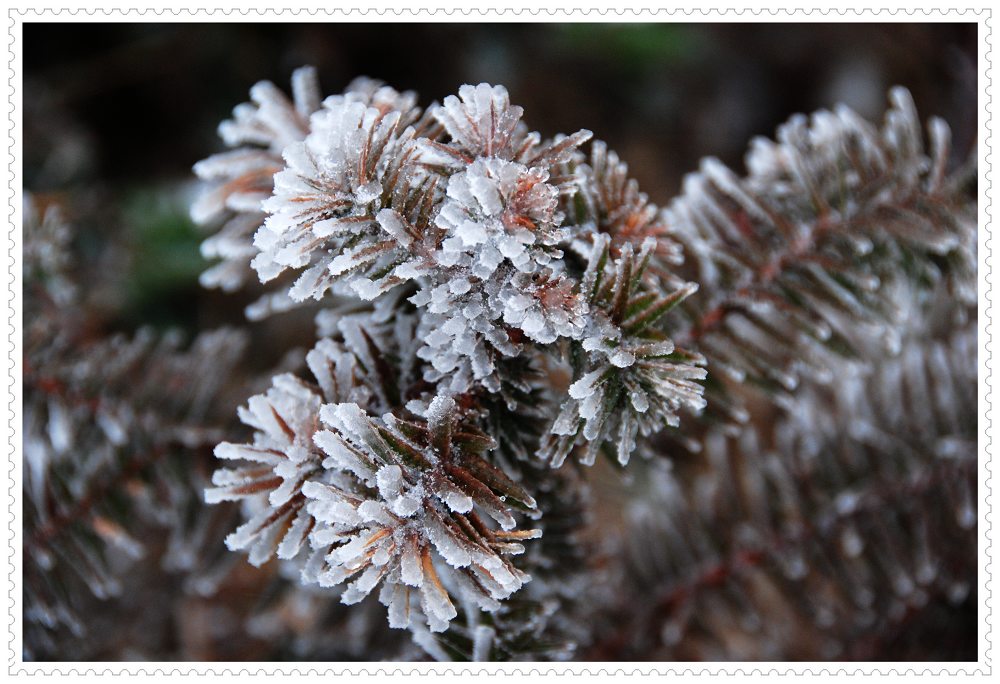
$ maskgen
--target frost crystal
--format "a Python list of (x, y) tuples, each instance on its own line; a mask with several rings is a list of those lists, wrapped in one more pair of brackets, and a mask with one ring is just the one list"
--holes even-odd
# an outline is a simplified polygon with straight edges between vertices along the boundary
[(504, 302), (503, 316), (506, 323), (520, 329), (527, 337), (541, 344), (551, 344), (561, 337), (577, 339), (582, 335), (587, 323), (588, 305), (577, 291), (576, 282), (565, 276), (553, 276), (547, 273), (529, 275), (520, 273), (514, 275), (501, 293), (500, 299)]

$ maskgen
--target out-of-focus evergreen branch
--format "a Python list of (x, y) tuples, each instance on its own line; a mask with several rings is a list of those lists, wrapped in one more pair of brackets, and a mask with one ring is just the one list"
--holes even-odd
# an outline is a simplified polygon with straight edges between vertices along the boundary
[[(164, 562), (197, 567), (204, 552), (187, 546), (216, 514), (188, 519), (192, 506), (198, 506), (195, 489), (199, 482), (194, 451), (218, 440), (225, 420), (215, 401), (246, 345), (243, 335), (228, 329), (200, 335), (186, 351), (176, 335), (158, 336), (145, 330), (130, 338), (122, 335), (103, 338), (91, 328), (77, 295), (83, 287), (72, 280), (74, 262), (70, 246), (72, 233), (51, 207), (40, 219), (33, 202), (25, 210), (25, 303), (31, 313), (24, 340), (25, 596), (29, 654), (34, 657), (74, 658), (99, 645), (101, 636), (86, 633), (84, 615), (93, 598), (106, 599), (121, 592), (120, 573), (146, 553), (145, 529), (167, 531)], [(65, 628), (79, 639), (70, 651), (59, 645), (57, 634)]]
[(682, 329), (675, 334), (678, 343), (698, 350), (709, 360), (708, 417), (738, 422), (748, 419), (739, 394), (725, 389), (734, 384), (763, 388), (775, 402), (789, 402), (802, 378), (833, 376), (840, 358), (872, 358), (897, 352), (905, 315), (922, 316), (919, 307), (938, 283), (944, 283), (957, 306), (975, 305), (976, 199), (950, 175), (950, 133), (944, 122), (933, 118), (928, 127), (930, 150), (925, 150), (920, 124), (908, 92), (898, 87), (890, 93), (892, 105), (881, 128), (876, 128), (845, 107), (794, 118), (778, 130), (777, 141), (755, 139), (746, 160), (748, 175), (741, 179), (714, 159), (705, 159), (699, 172), (686, 177), (683, 194), (668, 207), (664, 219), (683, 248), (684, 263), (678, 272), (700, 289), (679, 307)]
[(966, 325), (938, 339), (907, 338), (899, 356), (872, 364), (872, 371), (840, 376), (833, 388), (807, 382), (793, 411), (781, 416), (770, 429), (762, 427), (733, 439), (717, 428), (704, 439), (704, 459), (680, 467), (675, 475), (659, 469), (633, 512), (631, 585), (658, 592), (659, 597), (625, 633), (603, 644), (599, 654), (617, 659), (648, 651), (670, 659), (742, 658), (756, 660), (889, 657), (869, 641), (911, 622), (919, 611), (964, 604), (976, 583), (975, 524), (976, 442), (975, 325)]

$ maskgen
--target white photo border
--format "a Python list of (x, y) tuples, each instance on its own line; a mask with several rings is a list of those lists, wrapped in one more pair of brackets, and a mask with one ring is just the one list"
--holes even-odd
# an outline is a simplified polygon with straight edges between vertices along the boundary
[[(996, 368), (992, 358), (992, 278), (993, 123), (995, 115), (992, 78), (993, 14), (986, 4), (965, 6), (952, 2), (908, 3), (906, 7), (844, 8), (804, 1), (791, 8), (768, 2), (703, 9), (695, 7), (624, 7), (593, 3), (495, 2), (491, 8), (442, 3), (427, 7), (403, 2), (354, 2), (350, 8), (302, 7), (290, 0), (197, 7), (186, 2), (139, 7), (134, 3), (106, 3), (97, 7), (8, 8), (8, 77), (6, 86), (10, 116), (8, 137), (9, 239), (4, 242), (8, 289), (8, 421), (6, 441), (10, 444), (8, 471), (8, 607), (7, 674), (11, 676), (54, 675), (95, 676), (142, 675), (173, 679), (186, 676), (292, 677), (310, 674), (395, 680), (414, 675), (457, 681), (480, 675), (506, 676), (520, 682), (540, 676), (573, 675), (591, 679), (640, 675), (672, 676), (685, 680), (718, 675), (788, 676), (830, 679), (858, 675), (879, 675), (893, 679), (944, 675), (983, 678), (993, 675), (993, 559), (992, 470), (988, 456), (993, 446), (992, 399)], [(21, 585), (22, 561), (21, 494), (22, 316), (21, 229), (22, 197), (21, 176), (23, 112), (21, 106), (23, 23), (37, 21), (93, 23), (108, 22), (365, 22), (392, 21), (437, 22), (560, 22), (569, 20), (587, 22), (661, 21), (682, 22), (914, 22), (974, 22), (978, 25), (979, 141), (980, 182), (979, 187), (979, 443), (979, 629), (978, 661), (965, 663), (564, 663), (507, 664), (385, 663), (201, 663), (23, 662)]]

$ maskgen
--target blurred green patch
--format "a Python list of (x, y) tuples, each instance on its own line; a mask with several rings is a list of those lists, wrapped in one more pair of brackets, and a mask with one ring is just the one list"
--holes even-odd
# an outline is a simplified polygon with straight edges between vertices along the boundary
[(706, 45), (704, 33), (696, 27), (682, 24), (596, 24), (567, 24), (559, 26), (558, 30), (568, 49), (581, 54), (589, 53), (603, 62), (611, 62), (629, 70), (647, 70), (687, 63), (698, 58), (704, 52)]
[(171, 188), (144, 188), (128, 194), (124, 203), (123, 216), (125, 233), (130, 253), (129, 272), (125, 280), (127, 317), (132, 324), (159, 327), (179, 327), (196, 330), (199, 288), (198, 275), (208, 266), (198, 247), (205, 237), (190, 220), (187, 197)]

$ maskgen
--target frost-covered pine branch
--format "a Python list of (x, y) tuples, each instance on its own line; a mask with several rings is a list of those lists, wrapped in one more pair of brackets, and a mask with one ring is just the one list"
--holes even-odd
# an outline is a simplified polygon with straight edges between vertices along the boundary
[[(301, 140), (282, 139), (284, 167), (273, 176), (273, 194), (258, 206), (267, 215), (253, 236), (251, 264), (265, 283), (291, 272), (296, 281), (280, 288), (293, 302), (314, 299), (328, 304), (318, 321), (328, 334), (309, 355), (316, 386), (286, 375), (265, 395), (253, 399), (241, 417), (259, 432), (252, 446), (219, 446), (217, 454), (249, 465), (219, 472), (208, 499), (244, 499), (249, 521), (229, 539), (231, 548), (250, 548), (251, 562), (295, 558), (307, 542), (313, 549), (302, 578), (334, 586), (353, 579), (342, 597), (353, 602), (380, 584), (393, 627), (411, 625), (414, 612), (436, 632), (457, 615), (449, 593), (493, 613), (529, 577), (506, 559), (535, 533), (516, 530), (515, 512), (535, 514), (534, 500), (508, 471), (518, 459), (562, 461), (575, 444), (615, 443), (622, 463), (636, 447), (636, 438), (675, 422), (679, 405), (700, 406), (700, 357), (677, 350), (657, 324), (667, 310), (695, 289), (684, 285), (660, 295), (661, 281), (646, 266), (662, 252), (652, 234), (639, 254), (610, 240), (593, 218), (618, 206), (655, 215), (631, 182), (617, 190), (612, 179), (595, 180), (577, 148), (591, 136), (587, 130), (545, 141), (526, 127), (503, 87), (467, 86), (423, 114), (412, 96), (364, 82), (330, 98), (295, 130), (306, 133)], [(561, 418), (557, 446), (549, 456), (539, 445), (557, 400), (542, 369), (563, 363), (569, 354), (581, 409)], [(535, 443), (502, 449), (483, 429), (511, 423), (518, 411), (533, 412), (540, 426)], [(199, 174), (235, 179), (244, 171), (238, 159), (227, 154), (199, 164)], [(463, 444), (451, 446), (443, 434), (462, 435)]]
[(202, 274), (201, 281), (204, 286), (232, 291), (244, 285), (252, 272), (248, 265), (255, 252), (250, 239), (264, 219), (260, 204), (272, 191), (274, 174), (283, 167), (282, 152), (290, 144), (304, 139), (309, 129), (309, 117), (320, 107), (320, 93), (315, 70), (307, 67), (293, 73), (293, 100), (289, 100), (276, 86), (268, 82), (260, 82), (251, 90), (251, 102), (241, 104), (234, 109), (233, 118), (219, 125), (219, 135), (233, 150), (215, 155), (198, 163), (193, 170), (208, 186), (191, 209), (195, 222), (208, 224), (221, 219), (224, 223), (219, 231), (203, 244), (202, 251), (205, 258), (217, 258), (221, 261)]
[[(259, 565), (276, 556), (286, 571), (352, 605), (376, 591), (392, 627), (409, 627), (416, 642), (435, 658), (564, 657), (591, 635), (565, 628), (576, 598), (555, 587), (579, 573), (561, 563), (580, 542), (577, 525), (557, 523), (561, 514), (585, 515), (584, 479), (557, 471), (595, 463), (601, 452), (623, 467), (635, 453), (654, 456), (667, 444), (711, 455), (722, 439), (745, 445), (763, 433), (741, 404), (752, 393), (757, 405), (813, 418), (822, 393), (836, 390), (848, 358), (856, 369), (882, 368), (902, 345), (899, 330), (932, 314), (931, 292), (943, 288), (963, 312), (974, 298), (975, 238), (973, 204), (948, 172), (947, 128), (933, 121), (928, 154), (907, 95), (897, 89), (884, 128), (875, 129), (845, 109), (794, 119), (780, 131), (778, 143), (756, 142), (743, 180), (711, 160), (686, 181), (684, 194), (663, 211), (650, 203), (614, 152), (584, 131), (545, 140), (528, 128), (503, 86), (469, 85), (423, 111), (414, 96), (368, 80), (357, 81), (343, 94), (321, 99), (312, 70), (299, 70), (291, 101), (269, 84), (259, 84), (222, 130), (227, 145), (243, 147), (202, 161), (195, 169), (210, 184), (194, 216), (224, 222), (204, 251), (224, 259), (204, 280), (231, 289), (246, 285), (251, 268), (266, 288), (266, 301), (248, 312), (252, 318), (311, 302), (320, 339), (306, 357), (311, 377), (283, 374), (239, 412), (254, 434), (251, 442), (219, 444), (215, 455), (237, 463), (216, 472), (208, 501), (240, 500), (246, 520), (226, 541)], [(677, 495), (678, 515), (696, 515), (696, 505)], [(945, 344), (937, 356), (960, 353)]]
[[(686, 192), (666, 212), (687, 255), (682, 273), (703, 285), (681, 308), (693, 325), (678, 337), (705, 353), (709, 370), (726, 377), (705, 392), (709, 410), (695, 429), (659, 440), (658, 449), (681, 463), (673, 474), (657, 473), (635, 506), (632, 586), (658, 587), (660, 598), (630, 630), (598, 645), (594, 658), (619, 658), (652, 650), (662, 658), (699, 659), (870, 659), (895, 647), (890, 641), (966, 601), (975, 576), (976, 371), (975, 356), (975, 204), (957, 173), (948, 174), (947, 128), (935, 120), (930, 125), (932, 152), (926, 156), (908, 94), (896, 90), (885, 127), (877, 132), (846, 110), (795, 119), (779, 134), (779, 143), (758, 142), (748, 158), (749, 177), (740, 180), (711, 161), (687, 181)], [(755, 406), (755, 414), (742, 414), (741, 399)], [(744, 425), (735, 429), (730, 421), (741, 414)]]
[[(252, 445), (223, 444), (215, 451), (220, 457), (251, 462), (256, 465), (217, 472), (207, 500), (243, 499), (262, 508), (226, 541), (232, 549), (250, 548), (250, 561), (258, 565), (273, 555), (288, 560), (303, 555), (302, 579), (332, 587), (353, 578), (342, 597), (345, 603), (356, 603), (382, 582), (380, 599), (389, 607), (390, 625), (405, 628), (420, 611), (438, 632), (457, 614), (446, 587), (456, 587), (488, 608), (520, 587), (525, 577), (503, 557), (524, 551), (519, 541), (535, 537), (534, 531), (514, 531), (513, 509), (533, 510), (534, 500), (482, 456), (496, 444), (472, 425), (463, 424), (454, 399), (439, 396), (431, 402), (422, 421), (404, 421), (388, 413), (376, 418), (350, 399), (361, 399), (366, 407), (380, 405), (372, 391), (367, 401), (354, 383), (360, 369), (342, 367), (356, 358), (327, 340), (308, 359), (320, 384), (317, 392), (291, 376), (280, 376), (266, 395), (252, 398), (241, 418), (259, 431)], [(473, 509), (475, 504), (501, 527), (492, 530)], [(447, 562), (436, 562), (433, 551)]]

